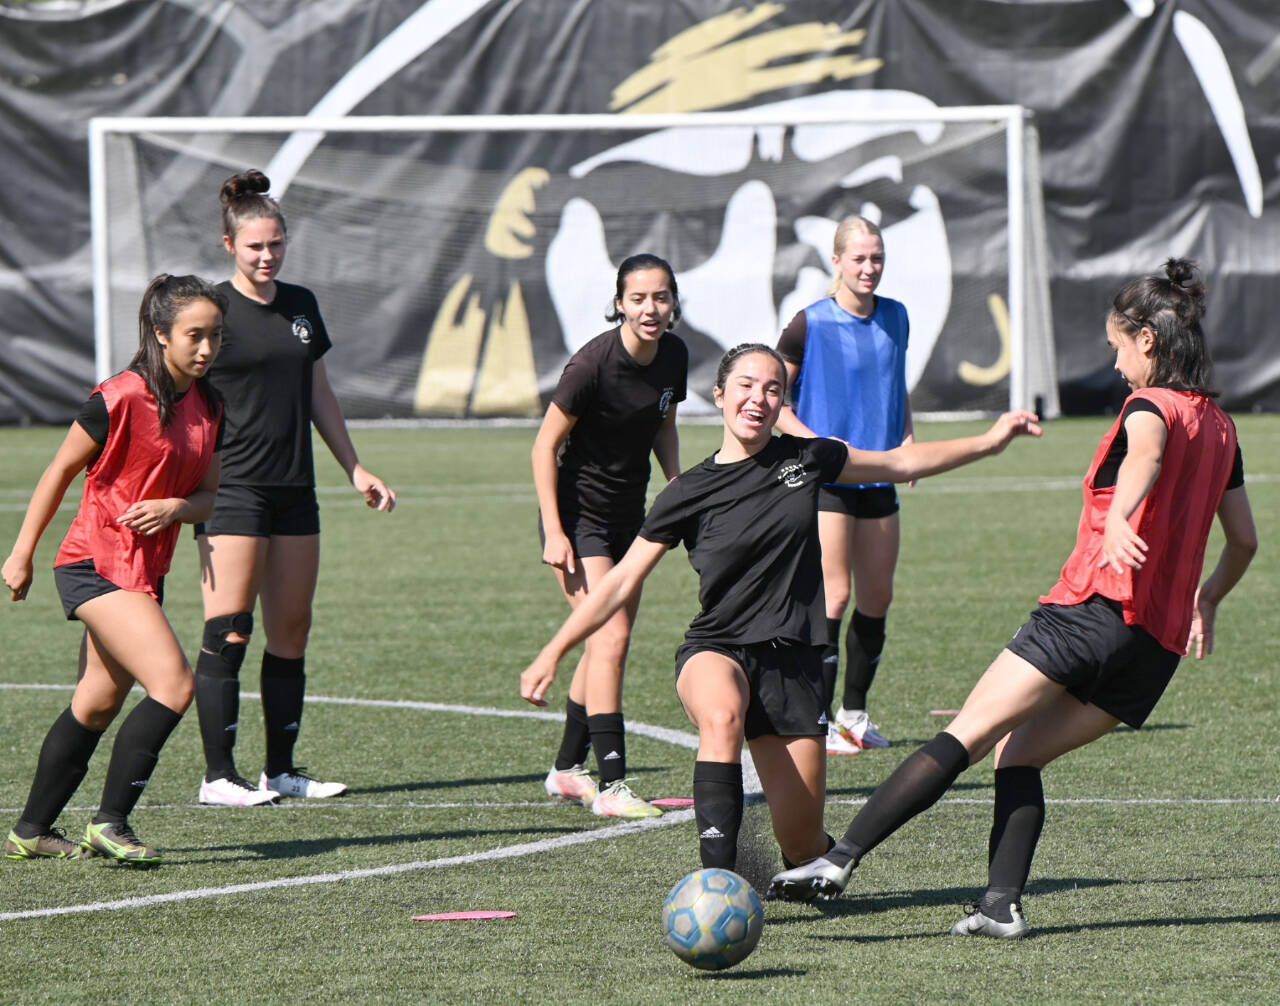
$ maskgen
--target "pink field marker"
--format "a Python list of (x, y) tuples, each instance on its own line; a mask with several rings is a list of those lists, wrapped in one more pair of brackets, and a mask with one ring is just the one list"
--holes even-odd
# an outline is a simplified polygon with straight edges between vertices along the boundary
[(692, 798), (676, 797), (666, 797), (649, 801), (652, 805), (662, 807), (686, 807), (693, 806), (695, 802)]
[(471, 920), (483, 920), (515, 917), (516, 913), (511, 911), (495, 910), (473, 910), (467, 911), (449, 912), (425, 915), (417, 915), (412, 917), (412, 921), (448, 921)]

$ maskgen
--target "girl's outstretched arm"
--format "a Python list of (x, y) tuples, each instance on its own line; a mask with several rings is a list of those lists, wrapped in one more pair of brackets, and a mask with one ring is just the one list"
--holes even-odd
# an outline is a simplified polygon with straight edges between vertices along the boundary
[(854, 484), (866, 482), (906, 482), (930, 475), (937, 474), (1001, 452), (1016, 435), (1040, 436), (1042, 432), (1035, 414), (1026, 410), (1016, 410), (1003, 414), (986, 433), (975, 436), (950, 440), (908, 443), (888, 451), (880, 452), (848, 448), (849, 457), (837, 481)]
[(668, 549), (665, 545), (637, 537), (621, 560), (596, 584), (592, 585), (583, 602), (575, 609), (521, 676), (521, 696), (534, 705), (546, 706), (545, 693), (555, 678), (558, 663), (565, 653), (599, 628), (639, 589), (645, 579)]

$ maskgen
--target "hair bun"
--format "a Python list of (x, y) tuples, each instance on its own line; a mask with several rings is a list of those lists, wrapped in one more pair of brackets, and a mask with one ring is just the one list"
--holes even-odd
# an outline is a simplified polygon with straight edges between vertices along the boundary
[(262, 172), (256, 169), (251, 169), (243, 173), (234, 175), (224, 181), (220, 191), (220, 200), (225, 204), (242, 197), (247, 196), (268, 193), (270, 186), (270, 181)]
[(1195, 263), (1191, 259), (1169, 257), (1165, 264), (1165, 272), (1168, 279), (1179, 286), (1186, 286), (1195, 278), (1197, 271)]

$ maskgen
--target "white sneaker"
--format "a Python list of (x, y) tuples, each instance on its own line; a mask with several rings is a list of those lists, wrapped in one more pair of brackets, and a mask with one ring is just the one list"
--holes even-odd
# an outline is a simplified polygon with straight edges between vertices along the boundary
[(861, 753), (861, 748), (847, 740), (833, 720), (828, 726), (828, 732), (826, 742), (826, 751), (828, 755), (856, 755)]
[(586, 768), (581, 765), (575, 765), (565, 770), (559, 770), (554, 767), (548, 772), (544, 785), (548, 797), (559, 802), (576, 802), (590, 809), (599, 792), (597, 785)]
[(344, 794), (347, 789), (346, 784), (335, 782), (323, 782), (307, 776), (302, 768), (294, 767), (291, 771), (267, 778), (265, 772), (260, 775), (259, 791), (274, 792), (283, 797), (321, 799), (334, 797)]
[(865, 710), (847, 710), (841, 707), (836, 714), (835, 725), (848, 742), (862, 749), (871, 748), (886, 748), (890, 743), (880, 734), (877, 726), (871, 722)]
[(276, 803), (280, 795), (277, 791), (270, 789), (256, 788), (246, 779), (236, 775), (212, 781), (202, 780), (199, 793), (200, 804), (241, 807), (257, 806)]
[(624, 780), (618, 780), (599, 792), (591, 804), (591, 812), (597, 816), (616, 817), (626, 819), (638, 819), (661, 816), (662, 810), (646, 802), (631, 791)]

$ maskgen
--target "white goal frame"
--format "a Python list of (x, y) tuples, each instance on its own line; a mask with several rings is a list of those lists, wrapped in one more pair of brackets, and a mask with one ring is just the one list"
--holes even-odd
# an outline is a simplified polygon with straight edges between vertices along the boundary
[[(902, 123), (907, 124), (1001, 122), (1005, 124), (1007, 177), (1008, 291), (1010, 342), (1009, 408), (1037, 408), (1046, 419), (1059, 414), (1052, 331), (1040, 335), (1045, 341), (1039, 382), (1029, 376), (1029, 347), (1026, 260), (1033, 234), (1044, 250), (1043, 200), (1026, 200), (1028, 178), (1039, 179), (1038, 146), (1028, 155), (1027, 132), (1031, 111), (1016, 105), (940, 107), (927, 110), (860, 111), (856, 114), (785, 112), (773, 109), (666, 114), (570, 114), (494, 115), (225, 117), (96, 117), (90, 120), (88, 136), (94, 311), (95, 367), (99, 382), (110, 376), (115, 362), (111, 358), (110, 248), (107, 215), (107, 137), (112, 134), (159, 132), (195, 134), (240, 133), (280, 134), (286, 138), (267, 170), (277, 197), (289, 186), (305, 159), (327, 133), (467, 133), (605, 131), (639, 133), (679, 127), (746, 127), (759, 128), (857, 123)], [(1045, 262), (1042, 292), (1048, 317), (1048, 283)]]

